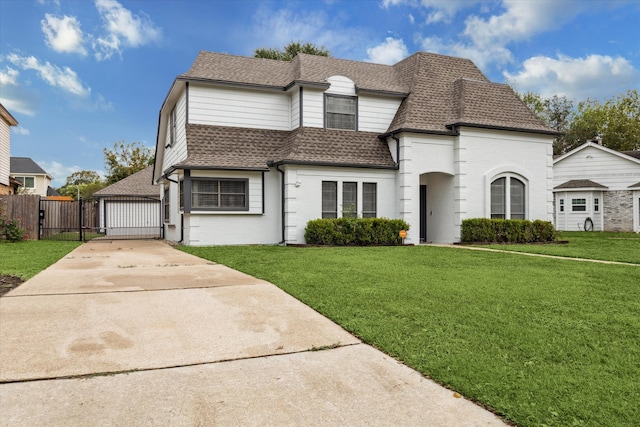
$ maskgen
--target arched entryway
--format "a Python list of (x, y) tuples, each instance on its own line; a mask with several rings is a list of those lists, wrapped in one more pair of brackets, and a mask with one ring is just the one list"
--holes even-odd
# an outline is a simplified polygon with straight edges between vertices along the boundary
[(421, 242), (430, 243), (449, 243), (454, 241), (455, 228), (454, 211), (455, 202), (454, 187), (454, 176), (448, 173), (436, 172), (425, 173), (420, 175), (420, 238)]

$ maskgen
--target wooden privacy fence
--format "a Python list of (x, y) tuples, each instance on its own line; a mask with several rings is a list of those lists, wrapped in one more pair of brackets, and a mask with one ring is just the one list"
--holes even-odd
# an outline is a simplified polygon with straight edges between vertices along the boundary
[(97, 229), (99, 225), (99, 210), (97, 201), (68, 201), (48, 200), (38, 195), (2, 195), (0, 199), (4, 216), (9, 219), (20, 218), (24, 227), (28, 229), (30, 239), (46, 239), (53, 238), (63, 240), (84, 240), (84, 232)]
[(37, 195), (0, 195), (0, 208), (7, 219), (19, 218), (23, 226), (28, 229), (29, 239), (38, 239), (39, 221), (39, 205), (41, 196)]

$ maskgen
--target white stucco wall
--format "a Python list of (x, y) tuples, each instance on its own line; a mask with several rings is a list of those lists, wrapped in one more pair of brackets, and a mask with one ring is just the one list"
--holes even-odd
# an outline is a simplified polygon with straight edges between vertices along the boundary
[(514, 132), (466, 128), (462, 128), (458, 137), (407, 133), (400, 135), (400, 169), (397, 183), (398, 203), (397, 215), (407, 221), (411, 226), (406, 243), (419, 243), (420, 206), (419, 201), (419, 183), (427, 184), (427, 241), (442, 243), (459, 241), (461, 221), (468, 218), (490, 217), (490, 185), (492, 180), (504, 173), (514, 174), (526, 183), (526, 219), (539, 219), (551, 221), (553, 212), (552, 177), (552, 138), (548, 136)]
[(288, 165), (285, 168), (285, 187), (286, 237), (287, 243), (305, 244), (304, 236), (305, 228), (308, 220), (322, 218), (322, 181), (336, 181), (338, 190), (338, 216), (341, 216), (342, 202), (342, 182), (357, 182), (357, 216), (362, 217), (362, 183), (377, 183), (377, 217), (395, 218), (395, 170), (343, 168), (319, 167), (304, 167)]

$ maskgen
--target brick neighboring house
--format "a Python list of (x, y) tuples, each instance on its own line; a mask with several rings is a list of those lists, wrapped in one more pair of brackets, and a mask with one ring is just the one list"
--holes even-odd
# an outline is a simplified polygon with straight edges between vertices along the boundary
[(594, 141), (590, 141), (555, 159), (553, 168), (554, 174), (555, 223), (557, 230), (577, 231), (591, 228), (597, 231), (630, 231), (640, 232), (640, 150), (620, 152), (607, 148)]
[(10, 162), (10, 142), (11, 136), (10, 127), (19, 125), (17, 121), (4, 106), (0, 103), (0, 195), (15, 194), (21, 183), (11, 177)]
[(165, 238), (191, 245), (304, 243), (305, 226), (309, 220), (355, 214), (361, 217), (401, 218), (411, 224), (406, 243), (460, 241), (461, 222), (467, 218), (485, 217), (553, 220), (552, 140), (557, 133), (540, 122), (507, 85), (491, 83), (470, 60), (422, 52), (416, 53), (392, 66), (302, 54), (287, 62), (201, 51), (189, 71), (176, 77), (160, 109), (153, 180), (163, 186)]

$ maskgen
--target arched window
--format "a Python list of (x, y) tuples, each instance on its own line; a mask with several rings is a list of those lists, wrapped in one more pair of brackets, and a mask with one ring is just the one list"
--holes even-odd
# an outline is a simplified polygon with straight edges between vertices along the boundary
[(506, 219), (526, 219), (526, 186), (523, 181), (513, 176), (504, 176), (494, 180), (491, 184), (491, 218)]

